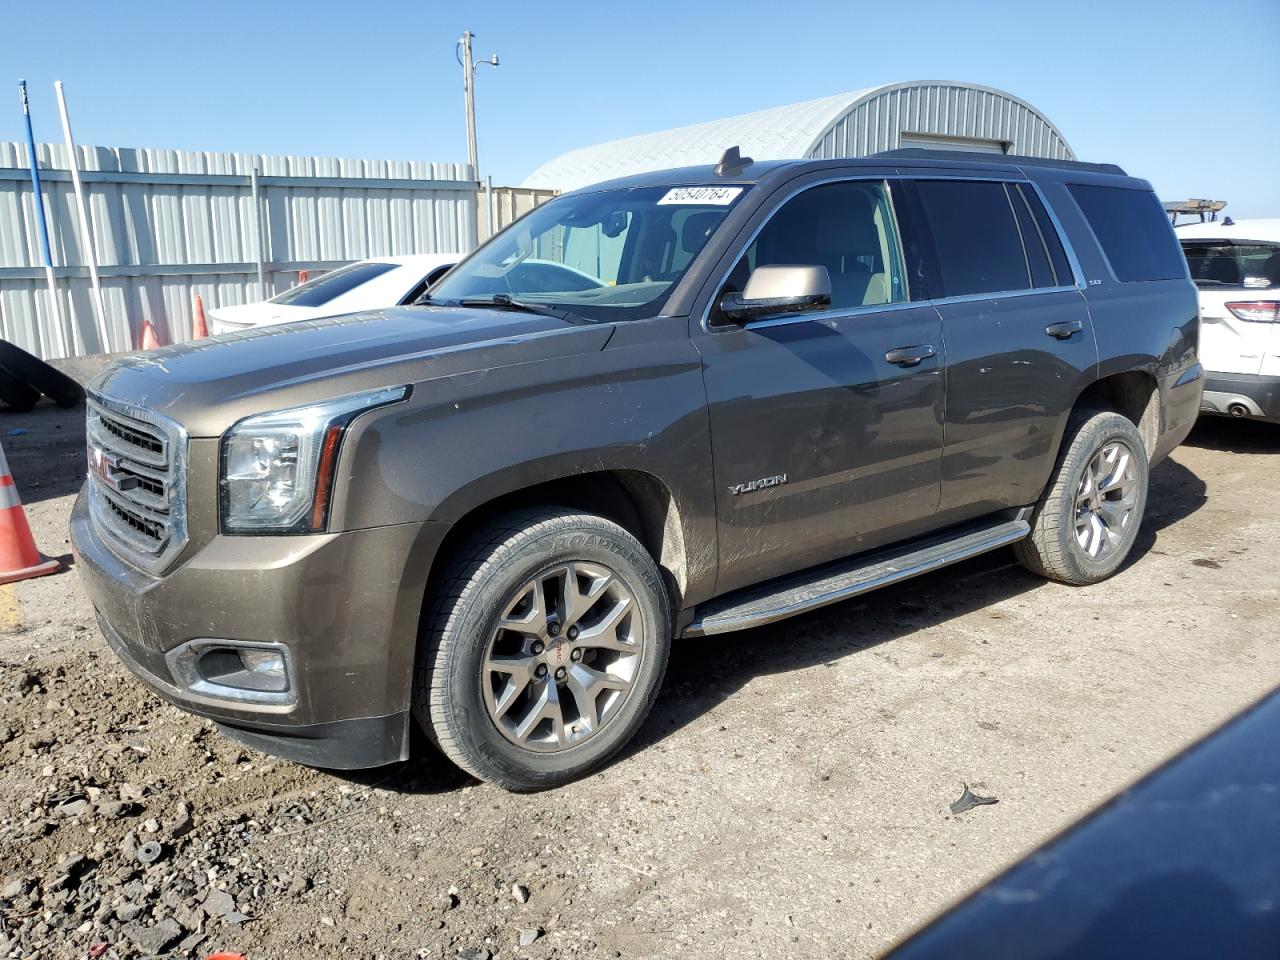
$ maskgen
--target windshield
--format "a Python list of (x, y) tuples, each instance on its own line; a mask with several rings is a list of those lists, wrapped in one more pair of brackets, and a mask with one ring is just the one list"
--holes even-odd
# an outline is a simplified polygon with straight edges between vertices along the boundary
[(652, 187), (601, 191), (558, 198), (540, 206), (494, 238), (429, 291), (432, 303), (511, 298), (515, 302), (555, 307), (580, 318), (602, 321), (632, 319), (655, 315), (663, 299), (748, 187), (734, 186)]

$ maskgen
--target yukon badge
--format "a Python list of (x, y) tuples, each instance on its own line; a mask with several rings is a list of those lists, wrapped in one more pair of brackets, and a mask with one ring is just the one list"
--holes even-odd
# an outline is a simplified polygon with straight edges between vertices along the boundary
[(746, 482), (734, 484), (729, 486), (730, 493), (736, 496), (762, 489), (778, 486), (787, 482), (788, 478), (787, 474), (781, 474)]

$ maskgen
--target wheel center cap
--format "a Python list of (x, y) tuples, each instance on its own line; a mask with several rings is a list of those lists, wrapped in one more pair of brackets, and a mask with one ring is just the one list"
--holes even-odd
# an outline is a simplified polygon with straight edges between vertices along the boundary
[(556, 666), (562, 665), (568, 658), (567, 643), (563, 636), (553, 638), (547, 643), (544, 654), (544, 658), (547, 663)]

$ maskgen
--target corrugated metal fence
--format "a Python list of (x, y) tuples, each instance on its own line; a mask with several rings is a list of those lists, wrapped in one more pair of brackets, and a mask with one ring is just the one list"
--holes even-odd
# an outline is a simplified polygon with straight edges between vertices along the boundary
[[(134, 349), (139, 343), (143, 321), (150, 320), (164, 343), (186, 340), (191, 333), (193, 293), (200, 293), (207, 307), (251, 302), (288, 289), (300, 269), (327, 269), (355, 259), (418, 253), (469, 251), (476, 238), (484, 200), (465, 165), (91, 147), (78, 147), (108, 316), (108, 343), (101, 343), (95, 325), (88, 268), (80, 236), (66, 150), (61, 144), (37, 146), (68, 354)], [(40, 254), (26, 146), (0, 142), (0, 337), (47, 358), (60, 353)], [(500, 226), (537, 200), (513, 197), (496, 204)], [(256, 164), (259, 197), (255, 211), (252, 189)], [(266, 290), (257, 282), (261, 260)]]
[(516, 187), (495, 187), (490, 190), (482, 190), (478, 198), (482, 212), (478, 216), (480, 242), (484, 242), (491, 236), (547, 200), (557, 195), (557, 191), (540, 188)]

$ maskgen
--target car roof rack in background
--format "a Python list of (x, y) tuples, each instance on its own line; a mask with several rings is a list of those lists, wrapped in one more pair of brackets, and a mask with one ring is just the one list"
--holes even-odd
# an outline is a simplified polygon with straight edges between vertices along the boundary
[[(1184, 201), (1166, 201), (1163, 205), (1166, 213), (1170, 215), (1172, 224), (1177, 227), (1177, 219), (1179, 215), (1185, 215), (1198, 216), (1200, 222), (1212, 222), (1217, 220), (1217, 214), (1227, 205), (1227, 201), (1214, 201), (1203, 199), (1189, 199)], [(1230, 223), (1229, 216), (1225, 222)]]
[(920, 148), (901, 148), (874, 154), (875, 158), (891, 158), (950, 161), (969, 163), (996, 162), (1019, 166), (1050, 167), (1126, 176), (1126, 171), (1116, 164), (1077, 161), (960, 150), (943, 150)]

